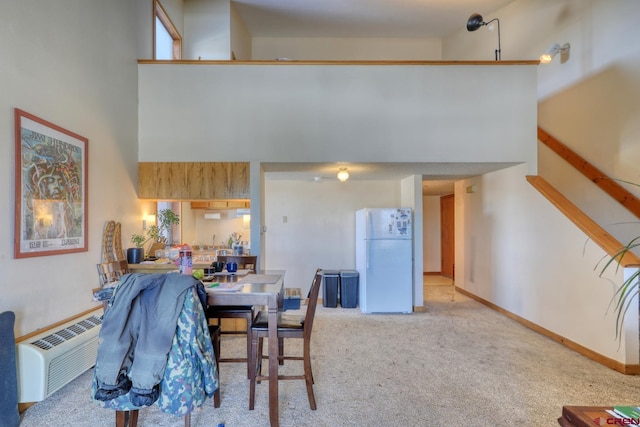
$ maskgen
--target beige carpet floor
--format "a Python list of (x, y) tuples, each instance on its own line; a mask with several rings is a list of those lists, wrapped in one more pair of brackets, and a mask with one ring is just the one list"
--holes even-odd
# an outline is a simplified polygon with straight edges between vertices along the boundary
[[(312, 349), (317, 411), (310, 411), (303, 381), (283, 381), (280, 386), (280, 421), (282, 426), (530, 426), (553, 427), (563, 405), (636, 405), (640, 403), (640, 378), (621, 374), (600, 365), (538, 334), (460, 294), (453, 295), (450, 288), (443, 288), (431, 296), (426, 295), (426, 312), (409, 315), (364, 315), (357, 309), (319, 307), (312, 339)], [(90, 395), (91, 370), (22, 414), (22, 427), (65, 426), (94, 427), (115, 425), (113, 411), (99, 408)], [(216, 410), (210, 401), (192, 415), (192, 427), (216, 426), (223, 421), (227, 427), (246, 426), (268, 426), (268, 383), (258, 385), (256, 410), (248, 411), (248, 384), (244, 365), (226, 363), (221, 366), (222, 406)], [(183, 426), (183, 419), (159, 412), (156, 406), (141, 410), (138, 426)], [(242, 353), (243, 338), (223, 337), (223, 354)], [(293, 362), (287, 362), (285, 369), (289, 372), (302, 368)]]

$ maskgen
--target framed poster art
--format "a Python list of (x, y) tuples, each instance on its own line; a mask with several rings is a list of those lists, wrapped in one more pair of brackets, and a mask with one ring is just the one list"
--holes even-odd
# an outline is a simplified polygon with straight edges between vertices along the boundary
[(15, 221), (14, 248), (14, 258), (22, 258), (88, 251), (88, 185), (88, 140), (78, 135), (26, 112), (15, 108)]

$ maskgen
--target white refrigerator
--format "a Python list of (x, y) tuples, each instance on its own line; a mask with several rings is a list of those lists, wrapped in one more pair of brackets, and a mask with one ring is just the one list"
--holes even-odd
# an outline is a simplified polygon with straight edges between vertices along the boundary
[(411, 313), (413, 308), (413, 259), (412, 212), (410, 208), (368, 208), (356, 211), (356, 228), (355, 232), (356, 240), (356, 268), (359, 273), (359, 305), (363, 313)]

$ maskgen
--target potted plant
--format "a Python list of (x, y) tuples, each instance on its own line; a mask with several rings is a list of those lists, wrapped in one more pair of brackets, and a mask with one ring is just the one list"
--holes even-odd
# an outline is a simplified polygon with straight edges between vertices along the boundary
[[(637, 270), (625, 279), (620, 287), (615, 292), (611, 304), (615, 306), (616, 322), (616, 337), (621, 340), (623, 324), (626, 314), (636, 295), (640, 294), (640, 270)], [(600, 261), (606, 261), (600, 271), (600, 278), (610, 268), (620, 269), (623, 258), (629, 253), (633, 254), (640, 249), (640, 236), (635, 236), (625, 245), (620, 248), (616, 253), (611, 256), (606, 256)], [(640, 188), (640, 184), (620, 179), (612, 179), (615, 181)]]
[(157, 214), (157, 225), (150, 226), (147, 233), (150, 239), (151, 239), (156, 243), (165, 243), (172, 244), (172, 226), (179, 224), (180, 220), (178, 215), (170, 209), (162, 209)]
[[(640, 292), (640, 270), (637, 270), (625, 279), (621, 287), (615, 291), (614, 301), (616, 316), (616, 337), (621, 340), (622, 326), (626, 313), (635, 296)], [(616, 269), (620, 267), (620, 262), (627, 252), (631, 252), (635, 249), (640, 248), (640, 236), (634, 238), (614, 255), (609, 257), (599, 275), (602, 276), (609, 267), (615, 266)]]
[(176, 224), (179, 224), (179, 216), (169, 209), (162, 209), (157, 214), (157, 225), (150, 226), (147, 231), (147, 236), (140, 234), (133, 234), (131, 237), (131, 242), (135, 244), (135, 247), (127, 249), (127, 259), (128, 263), (133, 264), (140, 263), (144, 258), (144, 245), (149, 241), (153, 241), (153, 243), (165, 243), (171, 241), (171, 227)]
[(135, 247), (129, 248), (127, 250), (127, 262), (130, 264), (138, 264), (143, 260), (144, 256), (144, 245), (148, 239), (144, 235), (138, 234), (133, 234), (131, 237), (131, 242), (135, 244)]

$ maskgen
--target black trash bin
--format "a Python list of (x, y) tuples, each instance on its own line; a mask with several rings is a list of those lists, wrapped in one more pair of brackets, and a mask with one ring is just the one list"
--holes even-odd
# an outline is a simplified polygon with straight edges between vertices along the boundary
[(340, 270), (340, 303), (343, 308), (355, 308), (358, 304), (358, 299), (359, 273), (355, 270)]
[(335, 270), (323, 270), (323, 307), (337, 307), (338, 303), (339, 289), (339, 278), (340, 280), (339, 272)]

